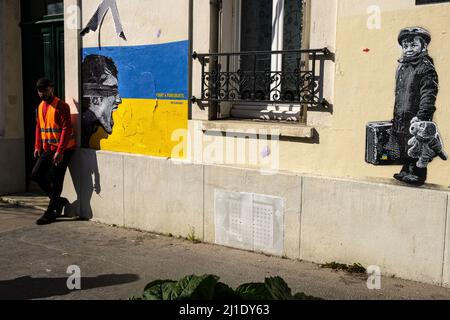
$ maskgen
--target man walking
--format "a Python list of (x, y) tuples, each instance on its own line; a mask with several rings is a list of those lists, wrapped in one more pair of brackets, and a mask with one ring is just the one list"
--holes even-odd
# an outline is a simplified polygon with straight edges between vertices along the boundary
[(48, 207), (43, 216), (35, 222), (39, 225), (43, 225), (51, 223), (55, 221), (57, 217), (61, 215), (64, 207), (68, 202), (68, 200), (60, 197), (62, 192), (65, 174), (70, 160), (76, 147), (76, 143), (71, 122), (70, 108), (65, 102), (54, 96), (54, 84), (48, 79), (43, 78), (38, 81), (36, 86), (38, 94), (42, 101), (38, 109), (37, 116), (36, 135), (34, 156), (38, 159), (33, 169), (31, 177), (37, 183), (50, 199)]

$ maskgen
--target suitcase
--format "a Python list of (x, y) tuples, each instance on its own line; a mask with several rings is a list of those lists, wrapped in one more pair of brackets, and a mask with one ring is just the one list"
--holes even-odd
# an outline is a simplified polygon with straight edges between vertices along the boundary
[(380, 121), (376, 122), (369, 122), (366, 127), (366, 150), (365, 161), (370, 164), (377, 165), (383, 165), (398, 164), (400, 160), (400, 147), (392, 132), (393, 124), (389, 121)]

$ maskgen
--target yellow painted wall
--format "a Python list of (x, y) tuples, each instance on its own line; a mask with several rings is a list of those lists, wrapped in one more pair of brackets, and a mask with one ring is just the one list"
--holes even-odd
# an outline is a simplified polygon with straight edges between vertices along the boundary
[[(171, 140), (174, 131), (182, 129), (187, 130), (187, 101), (158, 100), (136, 99), (124, 99), (119, 108), (113, 114), (114, 124), (113, 133), (109, 135), (100, 127), (92, 137), (90, 143), (92, 148), (103, 150), (132, 153), (165, 157), (171, 157), (173, 148), (180, 142)], [(179, 157), (184, 158), (185, 154), (181, 153)]]
[[(313, 5), (311, 21), (311, 42), (316, 48), (327, 44), (336, 54), (335, 64), (327, 67), (326, 83), (328, 99), (333, 103), (334, 111), (332, 115), (309, 114), (319, 135), (319, 144), (312, 144), (295, 141), (280, 141), (279, 146), (279, 169), (284, 170), (330, 176), (358, 178), (389, 178), (400, 169), (396, 166), (377, 167), (364, 163), (366, 122), (391, 119), (394, 105), (395, 72), (401, 52), (397, 42), (397, 36), (400, 29), (410, 26), (422, 26), (430, 31), (433, 38), (429, 50), (434, 60), (440, 79), (440, 90), (435, 118), (446, 146), (450, 146), (450, 123), (445, 123), (450, 115), (450, 92), (446, 88), (450, 86), (450, 3), (416, 6), (414, 0), (321, 0), (321, 5)], [(111, 17), (107, 16), (102, 32), (103, 45), (129, 45), (150, 44), (187, 39), (187, 15), (182, 15), (187, 9), (187, 1), (172, 0), (168, 2), (148, 1), (126, 6), (126, 1), (118, 0), (118, 7), (128, 7), (121, 15), (128, 38), (135, 38), (124, 44), (116, 37), (103, 36), (106, 31), (110, 33), (114, 31)], [(209, 26), (205, 17), (209, 17), (209, 1), (195, 2), (196, 8), (194, 20), (194, 50), (202, 52), (206, 50), (202, 41), (209, 39)], [(446, 186), (450, 185), (450, 163), (437, 159), (430, 166), (428, 182)], [(176, 142), (163, 142), (163, 146), (155, 141), (168, 141), (167, 136), (154, 136), (152, 142), (145, 146), (137, 144), (133, 148), (141, 153), (167, 155)], [(118, 132), (99, 142), (99, 147), (111, 150), (123, 151), (131, 148), (122, 142)], [(368, 7), (378, 6), (381, 11), (381, 29), (369, 29), (366, 24), (373, 11), (368, 13)], [(83, 20), (85, 21), (99, 1), (83, 1)], [(194, 64), (193, 86), (195, 95), (199, 82), (198, 65)], [(207, 111), (194, 106), (194, 119), (204, 119)], [(97, 44), (97, 35), (89, 34), (84, 41), (89, 47)], [(120, 113), (126, 108), (120, 108), (115, 115), (116, 130), (125, 115)], [(335, 21), (335, 28), (324, 28), (331, 21)], [(156, 38), (155, 34), (160, 28), (164, 37)], [(212, 137), (204, 137), (206, 148)], [(161, 132), (157, 125), (149, 132)], [(171, 130), (182, 125), (167, 128), (166, 133)], [(195, 130), (193, 121), (189, 131)], [(366, 48), (371, 49), (367, 54), (362, 50)], [(132, 102), (124, 100), (124, 105)], [(181, 112), (176, 119), (181, 119)], [(147, 122), (155, 121), (148, 118)]]
[[(331, 127), (327, 128), (318, 126), (317, 130), (320, 136), (320, 145), (309, 145), (293, 142), (282, 142), (280, 148), (280, 164), (283, 169), (324, 175), (359, 178), (371, 177), (390, 178), (400, 168), (396, 166), (376, 167), (365, 163), (365, 126), (367, 122), (392, 119), (394, 101), (395, 73), (401, 53), (397, 40), (398, 33), (402, 28), (412, 26), (421, 26), (429, 30), (433, 36), (429, 49), (430, 55), (434, 58), (440, 82), (440, 92), (438, 97), (435, 118), (448, 151), (450, 151), (450, 116), (450, 81), (450, 3), (421, 6), (416, 6), (414, 0), (369, 0), (339, 0), (338, 5), (336, 40), (336, 64), (334, 94), (334, 110)], [(429, 167), (429, 175), (428, 182), (445, 186), (450, 185), (450, 163), (436, 158)], [(368, 7), (376, 5), (381, 9), (381, 29), (369, 29), (366, 24), (370, 16), (367, 12)], [(366, 48), (370, 48), (369, 54), (362, 51)]]
[[(319, 135), (319, 144), (313, 144), (295, 141), (279, 141), (279, 168), (282, 170), (326, 176), (343, 177), (360, 179), (371, 178), (392, 178), (393, 174), (399, 171), (399, 166), (378, 167), (365, 163), (365, 129), (367, 122), (392, 119), (394, 102), (395, 74), (401, 51), (397, 41), (398, 32), (404, 27), (421, 26), (429, 30), (433, 36), (429, 51), (434, 60), (440, 79), (440, 91), (437, 102), (437, 111), (434, 119), (438, 124), (447, 151), (450, 152), (450, 119), (450, 51), (450, 3), (415, 6), (415, 0), (322, 0), (318, 3), (312, 2), (314, 16), (311, 17), (311, 44), (315, 49), (326, 45), (336, 53), (334, 68), (327, 66), (325, 86), (332, 87), (327, 90), (327, 99), (333, 103), (334, 111), (331, 116), (318, 113), (310, 113), (310, 119), (314, 118), (314, 125)], [(445, 186), (450, 186), (450, 163), (437, 158), (429, 167), (429, 183)], [(369, 29), (367, 23), (373, 12), (373, 6), (378, 6), (381, 11), (381, 29)], [(332, 14), (336, 15), (336, 29), (326, 27), (333, 19)], [(212, 139), (204, 136), (204, 146)], [(371, 49), (368, 53), (363, 52), (365, 48)], [(196, 124), (193, 120), (191, 128)]]
[[(375, 167), (364, 163), (365, 135), (365, 124), (370, 121), (392, 119), (395, 84), (395, 73), (401, 53), (397, 40), (398, 33), (402, 28), (412, 26), (422, 26), (431, 32), (432, 39), (428, 52), (434, 59), (440, 82), (440, 90), (437, 101), (437, 111), (434, 119), (438, 125), (448, 152), (450, 147), (450, 96), (450, 58), (450, 3), (416, 6), (414, 0), (379, 1), (341, 0), (338, 13), (335, 87), (335, 112), (333, 116), (333, 129), (324, 134), (323, 140), (329, 152), (325, 151), (329, 156), (323, 167), (333, 174), (361, 177), (365, 176), (390, 178), (398, 167)], [(428, 182), (446, 186), (450, 185), (450, 163), (436, 158), (430, 166)], [(368, 29), (367, 24), (368, 17), (367, 8), (374, 5), (381, 7), (381, 29)], [(370, 53), (364, 53), (363, 48), (370, 48)]]

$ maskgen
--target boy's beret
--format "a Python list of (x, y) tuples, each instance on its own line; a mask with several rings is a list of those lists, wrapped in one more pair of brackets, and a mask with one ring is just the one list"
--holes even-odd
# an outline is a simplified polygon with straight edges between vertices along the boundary
[(401, 30), (399, 35), (398, 38), (398, 43), (401, 45), (404, 39), (411, 37), (419, 36), (423, 38), (428, 45), (431, 41), (431, 36), (429, 32), (423, 28), (419, 27), (408, 27), (410, 28), (405, 28)]

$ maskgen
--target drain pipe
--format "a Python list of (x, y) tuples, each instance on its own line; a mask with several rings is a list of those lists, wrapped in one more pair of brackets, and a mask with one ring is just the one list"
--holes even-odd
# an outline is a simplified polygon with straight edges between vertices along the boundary
[[(217, 53), (218, 51), (219, 22), (219, 15), (221, 7), (222, 0), (210, 0), (210, 35), (209, 39), (210, 44), (209, 46), (210, 48), (209, 53)], [(210, 102), (209, 106), (208, 115), (209, 120), (216, 120), (218, 117), (218, 102)], [(218, 58), (212, 58), (211, 56), (209, 64), (209, 71), (211, 75), (213, 71), (217, 71), (219, 66), (218, 62)], [(210, 83), (210, 88), (214, 85), (211, 81)]]
[(192, 121), (192, 103), (193, 105), (192, 99), (193, 83), (192, 85), (193, 79), (193, 43), (194, 39), (193, 34), (193, 0), (189, 0), (188, 15), (188, 38), (189, 46), (188, 69), (188, 119)]

